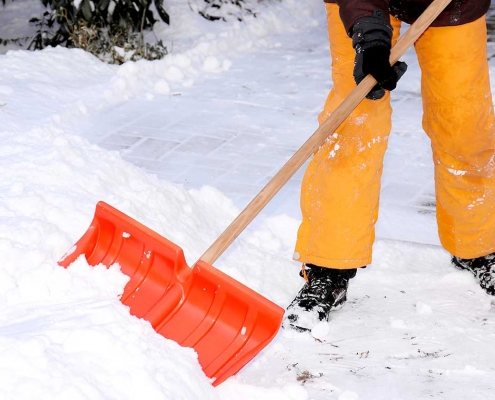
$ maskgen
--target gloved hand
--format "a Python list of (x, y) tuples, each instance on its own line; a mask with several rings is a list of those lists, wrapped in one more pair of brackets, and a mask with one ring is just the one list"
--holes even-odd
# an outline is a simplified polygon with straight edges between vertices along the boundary
[(397, 82), (407, 69), (407, 64), (399, 61), (392, 67), (389, 62), (391, 47), (391, 42), (393, 29), (381, 10), (375, 10), (372, 17), (364, 17), (357, 20), (354, 25), (352, 31), (352, 42), (356, 53), (354, 69), (354, 78), (357, 85), (364, 79), (366, 75), (370, 74), (376, 79), (378, 83), (370, 92), (366, 97), (373, 100), (380, 99), (385, 95), (385, 90), (391, 91), (396, 88)]

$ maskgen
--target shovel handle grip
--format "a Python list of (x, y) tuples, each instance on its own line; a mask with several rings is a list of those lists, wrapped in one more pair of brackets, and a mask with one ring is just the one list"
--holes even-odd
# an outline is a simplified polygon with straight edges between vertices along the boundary
[[(319, 147), (343, 122), (377, 83), (372, 76), (368, 74), (361, 82), (342, 102), (329, 117), (312, 135), (273, 177), (266, 185), (206, 251), (199, 259), (209, 264), (213, 264), (276, 194)], [(392, 66), (423, 33), (452, 0), (434, 0), (433, 2), (399, 39), (391, 52), (390, 61)]]

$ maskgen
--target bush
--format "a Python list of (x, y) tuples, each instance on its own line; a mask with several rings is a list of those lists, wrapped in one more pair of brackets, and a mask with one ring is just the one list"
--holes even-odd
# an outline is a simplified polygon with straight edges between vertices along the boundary
[(163, 58), (168, 53), (166, 48), (160, 40), (155, 44), (151, 44), (143, 42), (142, 37), (136, 33), (130, 33), (126, 30), (116, 26), (106, 30), (99, 29), (82, 22), (79, 27), (74, 27), (70, 39), (74, 47), (80, 48), (91, 53), (104, 61), (114, 64), (121, 64), (127, 61), (136, 61), (141, 59), (154, 60)]
[(33, 18), (29, 21), (37, 27), (37, 33), (29, 45), (29, 49), (42, 49), (48, 46), (63, 45), (69, 47), (79, 47), (89, 51), (108, 62), (120, 63), (131, 59), (135, 60), (141, 58), (154, 59), (162, 57), (168, 52), (160, 40), (154, 46), (144, 42), (144, 30), (151, 29), (156, 21), (154, 14), (150, 7), (153, 3), (160, 17), (165, 23), (169, 24), (169, 16), (163, 7), (163, 0), (41, 0), (44, 6), (48, 8), (39, 18)]

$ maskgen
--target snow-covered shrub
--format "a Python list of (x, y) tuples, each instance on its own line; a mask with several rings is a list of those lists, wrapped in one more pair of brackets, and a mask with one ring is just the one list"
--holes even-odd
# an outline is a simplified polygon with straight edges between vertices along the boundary
[[(144, 42), (144, 30), (151, 29), (156, 21), (155, 15), (150, 7), (153, 4), (161, 19), (168, 24), (169, 16), (163, 6), (163, 0), (40, 0), (47, 9), (40, 17), (31, 19), (29, 22), (37, 26), (37, 33), (28, 48), (41, 49), (48, 46), (63, 45), (70, 47), (81, 47), (110, 62), (121, 62), (127, 59), (137, 58), (157, 59), (168, 53), (161, 42), (151, 45)], [(125, 57), (115, 57), (111, 54), (117, 55), (123, 52), (113, 47), (124, 49)]]
[(83, 22), (78, 27), (74, 27), (70, 40), (73, 46), (89, 52), (102, 60), (112, 64), (122, 64), (127, 61), (136, 61), (141, 59), (154, 60), (163, 58), (167, 53), (167, 49), (160, 40), (153, 44), (144, 42), (140, 34), (131, 32), (117, 25), (113, 25), (107, 29), (98, 28)]

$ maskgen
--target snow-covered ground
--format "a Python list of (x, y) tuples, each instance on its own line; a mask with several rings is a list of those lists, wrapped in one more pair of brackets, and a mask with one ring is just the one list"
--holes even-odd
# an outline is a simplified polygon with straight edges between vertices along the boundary
[[(155, 30), (172, 52), (165, 60), (110, 66), (81, 51), (58, 48), (35, 52), (7, 49), (0, 56), (0, 250), (0, 399), (246, 399), (275, 400), (340, 399), (490, 399), (495, 389), (494, 304), (467, 273), (457, 271), (449, 264), (449, 255), (437, 246), (429, 142), (421, 130), (420, 74), (412, 50), (404, 56), (410, 67), (393, 97), (394, 125), (387, 156), (374, 262), (351, 282), (347, 306), (336, 312), (317, 340), (309, 335), (281, 331), (274, 341), (237, 375), (214, 389), (199, 367), (194, 353), (156, 334), (148, 323), (133, 317), (118, 299), (127, 279), (117, 268), (89, 267), (82, 258), (65, 271), (56, 262), (87, 229), (99, 199), (108, 202), (181, 246), (191, 264), (212, 243), (250, 198), (316, 128), (316, 116), (331, 85), (323, 8), (320, 1), (283, 0), (244, 22), (210, 23), (191, 11), (188, 1), (166, 1), (173, 25)], [(297, 175), (264, 212), (214, 265), (285, 308), (302, 284), (298, 275), (299, 265), (291, 260), (298, 220)], [(0, 9), (0, 38), (30, 31), (25, 18), (39, 12), (38, 0), (17, 0)]]

